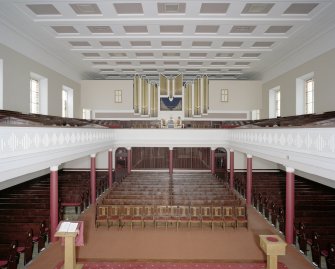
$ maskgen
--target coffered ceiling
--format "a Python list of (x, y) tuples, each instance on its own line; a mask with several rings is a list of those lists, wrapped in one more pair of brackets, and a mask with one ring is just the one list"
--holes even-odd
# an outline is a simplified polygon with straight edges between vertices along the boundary
[(335, 26), (335, 0), (312, 0), (296, 1), (284, 0), (268, 1), (260, 0), (256, 1), (180, 0), (150, 1), (122, 0), (98, 1), (78, 0), (57, 1), (13, 0), (1, 1), (0, 19), (10, 25), (18, 33), (29, 37), (43, 49), (79, 71), (83, 79), (129, 79), (135, 74), (145, 74), (148, 78), (156, 79), (158, 74), (174, 75), (181, 72), (185, 77), (190, 79), (199, 74), (208, 74), (211, 79), (258, 79), (265, 70), (272, 67), (295, 50), (314, 39), (323, 31)]

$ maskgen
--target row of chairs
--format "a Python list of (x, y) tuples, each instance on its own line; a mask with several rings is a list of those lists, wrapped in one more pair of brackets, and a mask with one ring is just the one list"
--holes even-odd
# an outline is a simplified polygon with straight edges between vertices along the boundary
[(128, 224), (132, 229), (134, 224), (139, 224), (143, 228), (148, 224), (153, 225), (156, 229), (159, 225), (163, 225), (166, 229), (170, 225), (175, 225), (178, 231), (179, 226), (183, 224), (190, 228), (194, 224), (198, 224), (202, 228), (204, 224), (208, 224), (211, 229), (213, 230), (216, 224), (225, 229), (225, 227), (230, 226), (234, 228), (241, 226), (246, 226), (248, 229), (248, 220), (247, 211), (245, 206), (188, 206), (166, 205), (146, 205), (142, 206), (136, 205), (103, 205), (97, 204), (95, 222), (97, 229), (100, 225), (104, 225), (108, 227), (116, 225), (118, 227), (122, 227)]

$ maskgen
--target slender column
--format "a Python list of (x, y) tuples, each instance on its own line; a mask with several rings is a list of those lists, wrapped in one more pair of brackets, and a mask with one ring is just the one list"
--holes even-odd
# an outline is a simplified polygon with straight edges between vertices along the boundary
[(234, 150), (232, 149), (230, 149), (230, 182), (229, 180), (230, 189), (233, 189), (234, 187)]
[(50, 230), (51, 242), (56, 242), (58, 239), (55, 235), (58, 223), (58, 166), (53, 166), (51, 167), (50, 168)]
[(112, 188), (113, 179), (112, 176), (112, 170), (113, 154), (113, 149), (109, 149), (108, 154), (108, 173), (109, 185), (108, 183), (109, 188)]
[(132, 160), (132, 153), (131, 148), (127, 148), (128, 153), (127, 164), (128, 170), (128, 174), (132, 173), (131, 172), (131, 168), (132, 170), (131, 166)]
[(286, 167), (286, 212), (285, 231), (286, 241), (288, 244), (292, 244), (293, 242), (294, 217), (295, 214), (294, 209), (295, 199), (294, 195), (295, 191), (294, 179), (295, 179), (294, 169), (290, 167)]
[(211, 164), (211, 172), (214, 176), (215, 172), (215, 148), (211, 148), (210, 155), (211, 159), (210, 157), (211, 161), (210, 162)]
[(246, 195), (246, 205), (249, 206), (251, 205), (252, 185), (252, 155), (248, 154), (247, 155), (247, 178)]
[(171, 176), (173, 173), (173, 147), (169, 147), (169, 172)]
[(90, 155), (91, 165), (90, 176), (91, 194), (91, 204), (95, 204), (96, 200), (96, 154), (92, 154)]

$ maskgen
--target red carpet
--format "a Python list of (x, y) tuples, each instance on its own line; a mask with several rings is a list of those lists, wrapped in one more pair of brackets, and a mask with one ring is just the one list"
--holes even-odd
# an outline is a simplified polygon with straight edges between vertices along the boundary
[[(266, 269), (266, 263), (223, 263), (225, 264), (217, 263), (158, 263), (122, 263), (104, 262), (96, 263), (85, 263), (82, 269), (204, 269), (202, 268), (211, 269)], [(281, 263), (278, 263), (278, 269), (288, 269), (287, 266)], [(61, 268), (57, 266), (55, 269)]]

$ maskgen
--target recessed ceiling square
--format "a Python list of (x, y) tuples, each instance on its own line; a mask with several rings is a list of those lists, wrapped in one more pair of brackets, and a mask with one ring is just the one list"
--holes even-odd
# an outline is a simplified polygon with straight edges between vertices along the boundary
[(147, 26), (134, 25), (132, 26), (124, 26), (124, 29), (126, 33), (134, 34), (135, 33), (148, 33), (148, 31)]
[(217, 52), (216, 57), (228, 58), (232, 58), (234, 54), (232, 53), (218, 53)]
[(114, 53), (110, 53), (108, 54), (112, 57), (125, 57), (128, 55), (126, 53), (120, 52), (116, 52)]
[(259, 42), (255, 42), (252, 46), (253, 47), (260, 47), (267, 48), (271, 47), (274, 43), (275, 42), (261, 41), (257, 41)]
[(197, 65), (198, 66), (203, 64), (203, 62), (189, 62), (186, 64), (191, 65)]
[(256, 58), (260, 56), (262, 54), (260, 53), (245, 53), (240, 57), (245, 58)]
[(160, 33), (182, 33), (183, 31), (183, 27), (185, 26), (181, 25), (161, 25), (160, 28)]
[(119, 61), (115, 63), (118, 65), (131, 65), (131, 62), (129, 61)]
[(53, 6), (55, 5), (49, 4), (29, 4), (27, 5), (26, 5), (31, 11), (37, 15), (60, 15), (60, 12)]
[(73, 9), (76, 14), (81, 15), (89, 15), (102, 14), (97, 4), (87, 3), (89, 4), (83, 3), (80, 3), (76, 4), (70, 4), (71, 8)]
[(113, 69), (99, 69), (103, 72), (112, 72), (116, 70)]
[(115, 3), (114, 6), (115, 9), (118, 14), (143, 14), (143, 8), (141, 3)]
[(222, 45), (222, 47), (241, 47), (243, 43), (244, 42), (238, 41), (225, 41)]
[(121, 45), (119, 41), (100, 41), (100, 44), (103, 46), (109, 47), (107, 46), (114, 47), (120, 47)]
[(98, 53), (82, 53), (83, 56), (88, 57), (100, 57), (100, 54)]
[(242, 14), (267, 14), (271, 9), (274, 5), (274, 3), (247, 3), (242, 11)]
[(221, 72), (221, 69), (207, 69), (208, 72)]
[(108, 63), (104, 61), (94, 61), (96, 62), (92, 62), (92, 64), (97, 65), (107, 65)]
[(190, 53), (189, 55), (190, 57), (199, 58), (203, 58), (207, 56), (207, 53)]
[(195, 33), (207, 34), (216, 33), (218, 32), (219, 26), (217, 25), (197, 25), (196, 28)]
[(177, 61), (167, 61), (163, 63), (166, 65), (179, 65), (179, 62)]
[(181, 41), (162, 41), (161, 44), (163, 46), (170, 46), (179, 47), (183, 44), (182, 43)]
[(153, 53), (149, 52), (139, 52), (141, 53), (136, 53), (136, 57), (152, 57), (155, 55)]
[(207, 41), (193, 41), (192, 44), (192, 46), (197, 47), (210, 47), (212, 43), (213, 42)]
[(165, 14), (180, 14), (185, 13), (186, 8), (186, 4), (184, 3), (157, 3), (157, 5), (158, 13)]
[(72, 26), (51, 26), (52, 29), (56, 32), (62, 34), (74, 33), (78, 33), (78, 31)]
[(69, 41), (69, 43), (73, 46), (91, 46), (89, 42), (85, 41)]
[(211, 65), (225, 65), (228, 63), (224, 62), (212, 62)]
[(149, 41), (130, 41), (131, 46), (143, 46), (141, 47), (151, 46), (151, 42)]
[(155, 65), (155, 62), (153, 61), (141, 61), (140, 64), (143, 65)]
[(97, 34), (106, 33), (113, 33), (113, 32), (110, 26), (87, 26), (87, 27), (91, 32), (92, 33), (99, 33)]
[(250, 62), (235, 62), (235, 65), (242, 66), (246, 66), (250, 64)]
[(273, 34), (285, 33), (291, 29), (293, 27), (291, 26), (271, 26), (264, 32), (267, 33), (275, 33)]
[(242, 69), (230, 69), (227, 71), (232, 72), (242, 72)]
[(233, 26), (230, 32), (231, 33), (251, 33), (255, 30), (256, 26), (244, 25), (235, 25), (237, 26)]
[(163, 52), (163, 57), (179, 57), (180, 55), (180, 53), (170, 52)]
[(230, 4), (228, 3), (202, 3), (200, 11), (201, 14), (224, 14), (226, 13), (228, 9)]
[(317, 5), (318, 7), (318, 3), (292, 3), (284, 12), (284, 14), (309, 14)]

